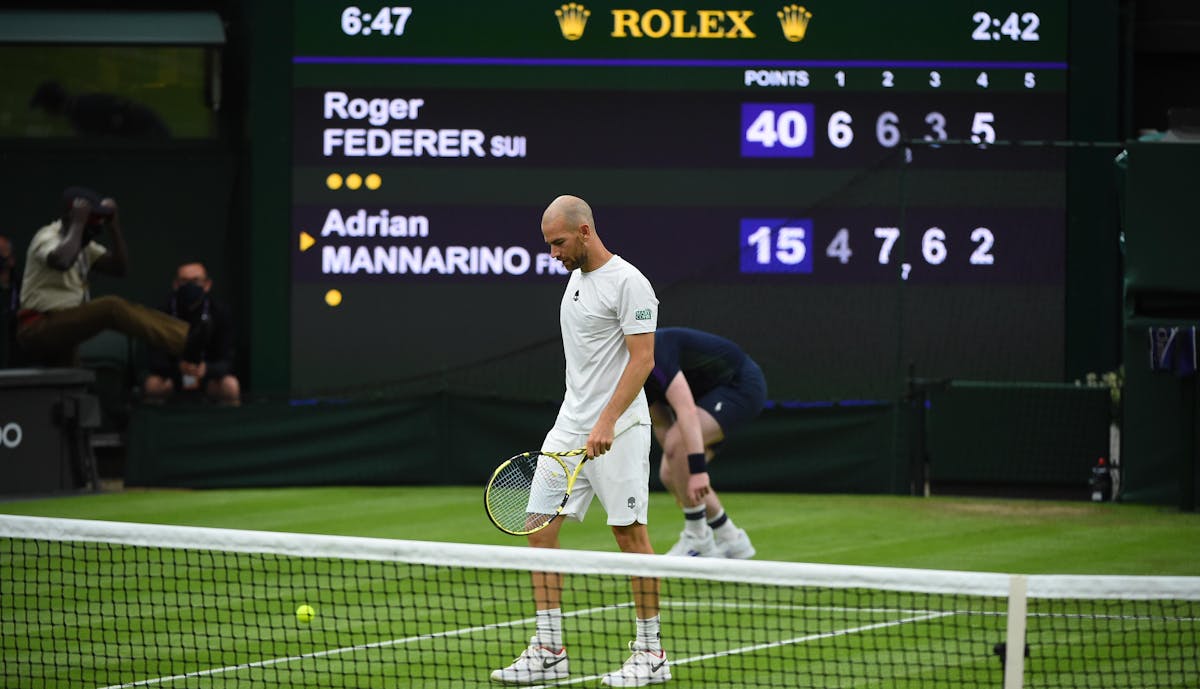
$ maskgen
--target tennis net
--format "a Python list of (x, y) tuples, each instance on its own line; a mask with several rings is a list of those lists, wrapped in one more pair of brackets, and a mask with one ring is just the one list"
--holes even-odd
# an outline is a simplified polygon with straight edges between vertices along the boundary
[[(563, 571), (564, 640), (570, 657), (570, 676), (549, 685), (595, 685), (626, 659), (634, 625), (629, 576), (660, 578), (663, 639), (675, 687), (1190, 687), (1200, 687), (1200, 577), (1033, 576), (635, 555), (22, 517), (0, 515), (0, 686), (30, 689), (69, 687), (192, 687), (486, 687), (492, 670), (506, 666), (525, 648), (534, 629), (530, 571)], [(295, 614), (300, 605), (311, 605), (315, 616), (305, 623)]]

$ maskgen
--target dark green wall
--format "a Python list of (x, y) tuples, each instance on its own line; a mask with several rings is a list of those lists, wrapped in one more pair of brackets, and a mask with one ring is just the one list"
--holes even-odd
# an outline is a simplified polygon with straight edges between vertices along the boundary
[(290, 352), (288, 319), (290, 286), (289, 251), (291, 200), (290, 143), (291, 61), (291, 3), (252, 2), (233, 6), (233, 18), (241, 27), (241, 61), (237, 67), (246, 77), (243, 146), (248, 155), (247, 183), (239, 187), (248, 219), (247, 271), (248, 301), (250, 315), (249, 332), (252, 345), (249, 363), (255, 391), (259, 393), (282, 394), (289, 389)]
[(1200, 253), (1200, 206), (1195, 189), (1200, 178), (1200, 143), (1162, 142), (1131, 142), (1128, 148), (1125, 227), (1124, 336), (1125, 386), (1124, 445), (1128, 495), (1132, 500), (1175, 505), (1192, 510), (1197, 509), (1197, 478), (1200, 474), (1200, 446), (1196, 438), (1200, 426), (1196, 374), (1180, 377), (1171, 371), (1151, 371), (1149, 327), (1200, 326), (1200, 272), (1196, 260)]
[(1015, 492), (1025, 489), (1057, 497), (1083, 499), (1088, 495), (1087, 481), (1099, 458), (1110, 459), (1110, 423), (1113, 418), (1113, 402), (1108, 388), (1045, 384), (1012, 384), (958, 381), (932, 393), (927, 428), (931, 483), (937, 488), (983, 485), (1013, 487)]
[[(259, 403), (236, 409), (205, 406), (138, 407), (134, 412), (126, 480), (128, 485), (203, 488), (292, 485), (483, 485), (496, 465), (513, 454), (529, 449), (551, 426), (558, 405), (441, 393), (400, 398)], [(907, 458), (895, 454), (898, 410), (890, 404), (854, 407), (777, 407), (766, 410), (750, 427), (727, 442), (711, 469), (714, 479), (726, 490), (792, 492), (907, 493)], [(661, 488), (655, 475), (651, 483)]]
[(1122, 52), (1118, 19), (1118, 0), (1071, 0), (1071, 34), (1072, 52), (1069, 79), (1071, 93), (1069, 130), (1072, 140), (1101, 146), (1072, 148), (1068, 156), (1068, 219), (1066, 281), (1066, 380), (1083, 379), (1088, 372), (1114, 371), (1120, 361), (1120, 279), (1118, 186), (1112, 161), (1121, 149), (1115, 144), (1123, 139), (1121, 124), (1122, 109), (1118, 87), (1121, 82)]

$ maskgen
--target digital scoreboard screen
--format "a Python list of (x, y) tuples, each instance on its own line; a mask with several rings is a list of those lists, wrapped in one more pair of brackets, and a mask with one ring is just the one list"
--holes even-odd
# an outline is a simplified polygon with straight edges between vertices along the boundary
[(414, 2), (398, 5), (294, 1), (291, 315), (293, 388), (323, 390), (441, 377), (468, 391), (544, 396), (562, 393), (557, 307), (567, 276), (540, 237), (541, 212), (557, 194), (575, 194), (590, 202), (605, 245), (643, 270), (660, 296), (660, 323), (705, 329), (736, 340), (763, 366), (774, 399), (829, 400), (893, 397), (910, 367), (921, 376), (1009, 380), (1060, 380), (1063, 374), (1066, 210), (1065, 156), (1053, 142), (1068, 138), (1067, 3), (859, 2)]

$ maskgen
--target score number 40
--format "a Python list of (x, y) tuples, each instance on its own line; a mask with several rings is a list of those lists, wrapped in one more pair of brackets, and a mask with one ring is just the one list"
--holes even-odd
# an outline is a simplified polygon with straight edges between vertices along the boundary
[[(812, 123), (816, 118), (813, 104), (777, 104), (745, 103), (742, 107), (742, 157), (813, 157)], [(826, 124), (826, 132), (830, 145), (840, 149), (848, 148), (855, 139), (852, 116), (844, 110), (838, 110), (829, 117)], [(885, 111), (875, 118), (874, 127), (876, 139), (881, 146), (889, 148), (897, 146), (904, 138), (899, 117), (895, 112)], [(974, 143), (987, 144), (996, 142), (995, 120), (993, 112), (975, 112), (969, 136)], [(949, 138), (946, 116), (933, 110), (923, 117), (924, 131), (923, 138), (927, 141), (943, 141)]]

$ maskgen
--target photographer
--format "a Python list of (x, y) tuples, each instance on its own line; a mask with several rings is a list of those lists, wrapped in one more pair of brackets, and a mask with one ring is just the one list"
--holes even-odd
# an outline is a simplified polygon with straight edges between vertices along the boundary
[[(106, 329), (113, 329), (169, 351), (189, 361), (197, 361), (208, 338), (208, 324), (202, 321), (190, 326), (187, 322), (114, 296), (90, 299), (88, 279), (93, 270), (117, 276), (125, 275), (128, 260), (116, 202), (82, 186), (64, 190), (62, 216), (36, 232), (28, 249), (18, 315), (17, 343), (26, 361), (39, 366), (79, 366), (78, 345)], [(94, 240), (107, 231), (111, 237), (112, 251)]]
[(149, 372), (144, 383), (145, 400), (156, 402), (164, 401), (176, 392), (201, 391), (211, 400), (221, 404), (238, 405), (240, 400), (240, 384), (232, 369), (234, 354), (233, 319), (228, 307), (210, 297), (212, 282), (203, 263), (190, 262), (180, 265), (177, 269), (171, 293), (162, 311), (190, 323), (205, 321), (211, 325), (211, 336), (198, 362), (185, 361), (160, 349), (150, 351)]

